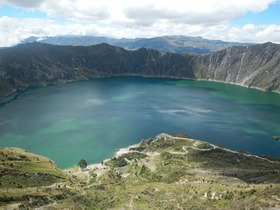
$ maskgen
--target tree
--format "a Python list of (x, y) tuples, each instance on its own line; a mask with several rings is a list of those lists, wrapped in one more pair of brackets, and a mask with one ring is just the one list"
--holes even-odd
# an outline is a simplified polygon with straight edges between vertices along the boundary
[(82, 159), (78, 162), (77, 166), (78, 165), (82, 170), (85, 169), (87, 167), (87, 163), (86, 160)]

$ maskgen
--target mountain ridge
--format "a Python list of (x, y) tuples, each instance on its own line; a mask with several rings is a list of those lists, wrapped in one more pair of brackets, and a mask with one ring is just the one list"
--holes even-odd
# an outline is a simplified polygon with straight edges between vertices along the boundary
[(38, 43), (34, 42), (20, 45), (13, 47), (0, 49), (0, 96), (4, 97), (15, 91), (22, 90), (30, 86), (39, 86), (43, 85), (54, 84), (99, 77), (118, 76), (129, 76), (164, 77), (190, 79), (206, 80), (230, 83), (269, 91), (280, 92), (280, 45), (271, 43), (267, 43), (249, 46), (235, 46), (220, 51), (205, 55), (189, 54), (178, 54), (161, 52), (151, 49), (141, 48), (135, 51), (129, 51), (122, 48), (103, 43), (87, 47), (83, 46), (60, 46)]
[(231, 46), (247, 46), (252, 45), (248, 43), (228, 42), (219, 40), (215, 40), (205, 39), (201, 37), (195, 37), (179, 35), (163, 36), (148, 38), (136, 38), (132, 39), (124, 38), (119, 39), (107, 37), (99, 36), (65, 36), (43, 37), (29, 37), (20, 43), (37, 42), (55, 45), (87, 46), (105, 43), (116, 46), (124, 48), (128, 50), (136, 50), (142, 48), (154, 49), (163, 52), (179, 53), (180, 54), (188, 53), (205, 54), (221, 50)]

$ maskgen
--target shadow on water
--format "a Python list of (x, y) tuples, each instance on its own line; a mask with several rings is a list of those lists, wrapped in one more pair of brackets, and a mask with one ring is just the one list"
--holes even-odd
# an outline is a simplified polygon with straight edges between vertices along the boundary
[(15, 100), (17, 100), (19, 96), (25, 92), (25, 90), (21, 90), (23, 91), (17, 91), (8, 96), (1, 100), (0, 101), (0, 107), (8, 104), (14, 101)]

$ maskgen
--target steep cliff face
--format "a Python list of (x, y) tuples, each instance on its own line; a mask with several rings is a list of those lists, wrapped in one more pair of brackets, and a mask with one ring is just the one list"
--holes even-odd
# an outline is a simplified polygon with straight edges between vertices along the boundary
[(280, 46), (272, 43), (264, 43), (266, 44), (255, 45), (248, 47), (231, 47), (221, 51), (203, 56), (198, 56), (193, 67), (195, 70), (195, 78), (218, 81), (237, 84), (249, 87), (253, 87), (261, 89), (280, 92)]
[(193, 56), (183, 56), (178, 54), (164, 53), (154, 50), (150, 50), (142, 48), (136, 51), (129, 51), (106, 44), (102, 44), (88, 47), (58, 46), (36, 43), (30, 43), (11, 48), (4, 48), (0, 50), (0, 96), (2, 97), (7, 95), (14, 91), (23, 89), (29, 86), (37, 86), (90, 78), (106, 76), (127, 75), (158, 76), (166, 76), (164, 77), (174, 76), (192, 78), (194, 77), (190, 60)]
[(59, 46), (36, 43), (30, 43), (11, 48), (4, 48), (0, 49), (0, 97), (3, 97), (17, 90), (23, 89), (29, 86), (37, 86), (104, 76), (131, 75), (186, 78), (212, 80), (231, 83), (273, 91), (280, 92), (280, 67), (279, 63), (280, 55), (280, 45), (269, 43), (244, 47), (231, 47), (218, 52), (206, 55), (184, 54), (186, 55), (168, 53), (164, 53), (154, 50), (142, 48), (136, 51), (129, 51), (106, 44), (102, 44), (88, 47), (76, 46)]

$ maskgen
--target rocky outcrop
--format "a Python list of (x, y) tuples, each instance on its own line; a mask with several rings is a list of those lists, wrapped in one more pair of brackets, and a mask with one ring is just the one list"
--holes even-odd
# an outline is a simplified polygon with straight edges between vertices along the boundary
[(15, 91), (23, 89), (29, 86), (36, 86), (60, 83), (69, 81), (86, 79), (96, 77), (130, 75), (184, 78), (210, 80), (230, 83), (272, 91), (280, 92), (280, 68), (279, 64), (280, 54), (280, 45), (269, 43), (244, 47), (232, 47), (207, 55), (163, 53), (155, 50), (142, 48), (136, 51), (131, 51), (105, 44), (86, 47), (78, 46), (58, 46), (39, 43), (29, 43), (10, 48), (4, 48), (0, 49), (0, 97), (3, 97)]
[(221, 51), (203, 56), (198, 56), (193, 67), (195, 70), (195, 79), (201, 79), (210, 80), (236, 84), (248, 87), (261, 88), (259, 89), (280, 92), (280, 46), (272, 43), (266, 43), (264, 44), (255, 45), (248, 47), (231, 47)]

